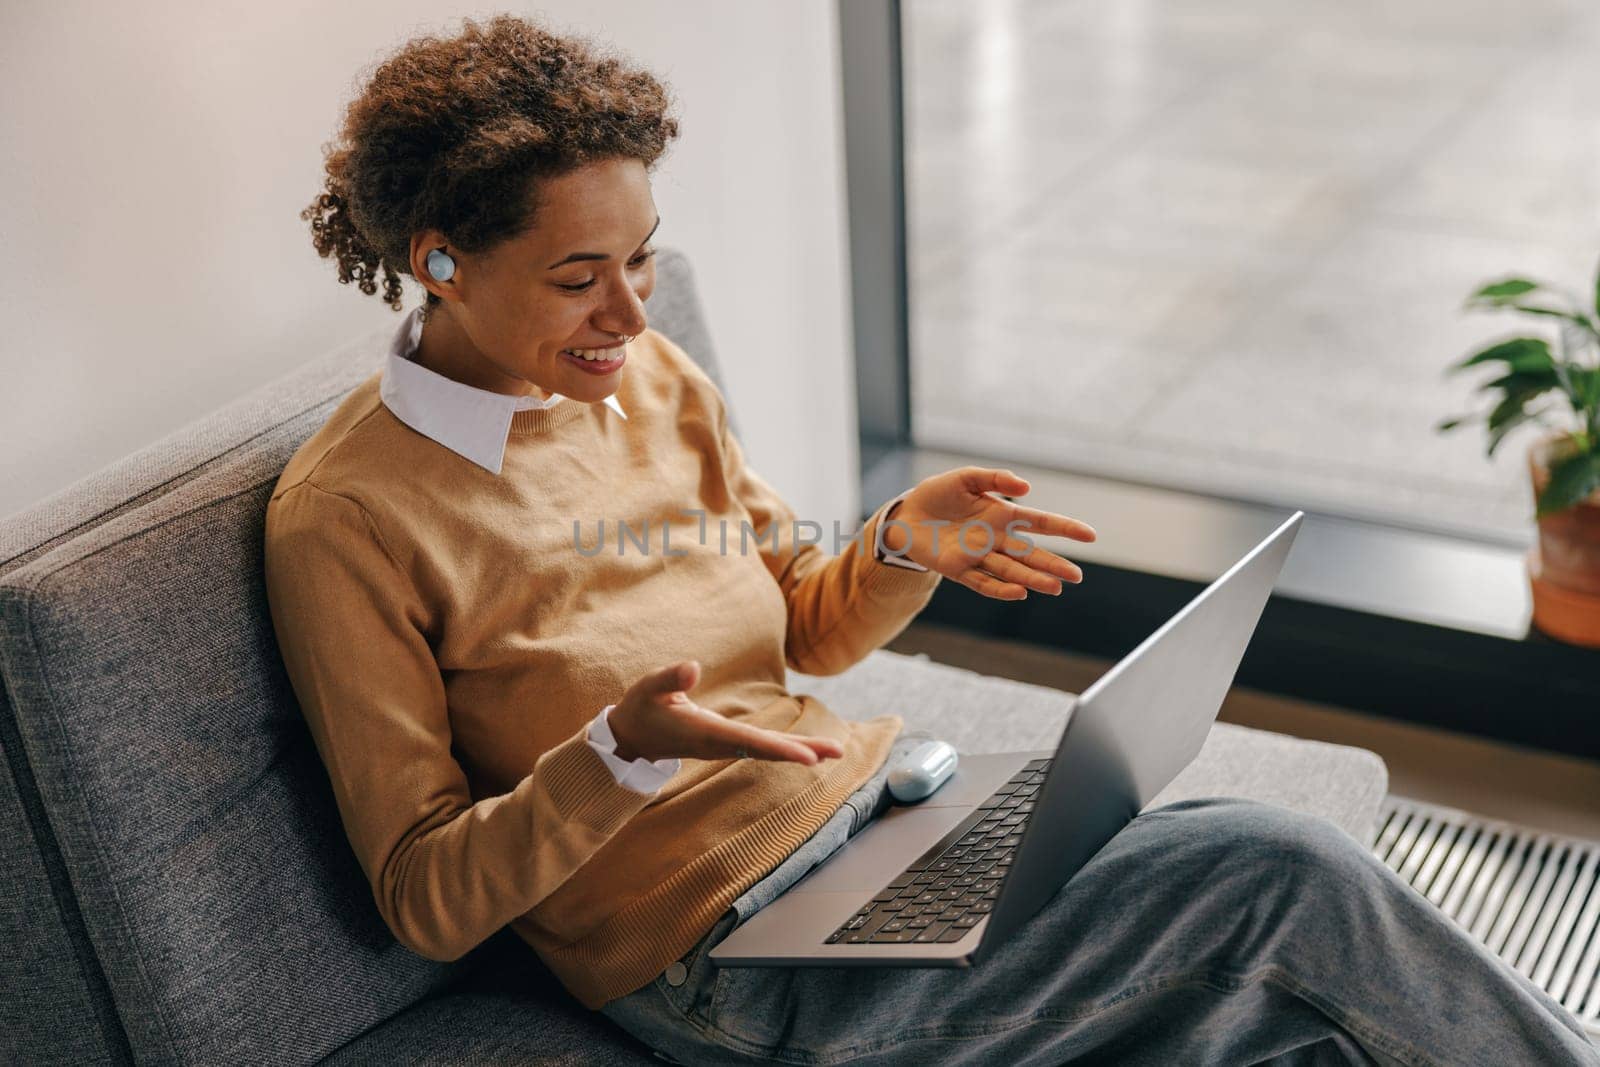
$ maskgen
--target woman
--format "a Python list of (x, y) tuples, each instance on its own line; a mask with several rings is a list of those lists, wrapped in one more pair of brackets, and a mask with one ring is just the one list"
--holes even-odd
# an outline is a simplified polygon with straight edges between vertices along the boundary
[[(1179, 803), (1137, 818), (984, 967), (966, 971), (823, 968), (716, 971), (705, 951), (883, 810), (888, 760), (911, 744), (898, 714), (846, 722), (814, 697), (785, 691), (785, 669), (836, 674), (894, 637), (947, 577), (999, 600), (1060, 591), (1080, 569), (1013, 530), (1093, 540), (1086, 524), (1008, 501), (1029, 487), (1008, 471), (967, 467), (926, 479), (877, 511), (836, 556), (798, 538), (791, 509), (744, 461), (717, 388), (681, 350), (646, 325), (658, 223), (647, 175), (677, 131), (663, 87), (647, 73), (518, 19), (503, 16), (407, 44), (372, 73), (327, 157), (327, 188), (308, 210), (318, 251), (399, 311), (404, 274), (426, 289), (425, 303), (402, 323), (383, 371), (356, 388), (286, 467), (267, 508), (268, 598), (286, 665), (381, 914), (401, 943), (429, 959), (455, 960), (508, 923), (582, 1002), (681, 1062), (1060, 1062), (1078, 1057), (1228, 1063), (1336, 1052), (1367, 1062), (1590, 1062), (1575, 1021), (1460, 932), (1348, 837), (1321, 821), (1235, 800)], [(958, 538), (963, 522), (986, 523), (1000, 543), (979, 553)]]

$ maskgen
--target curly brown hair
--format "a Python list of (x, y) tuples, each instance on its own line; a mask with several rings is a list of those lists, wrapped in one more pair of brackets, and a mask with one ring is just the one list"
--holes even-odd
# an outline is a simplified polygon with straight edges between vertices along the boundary
[[(410, 275), (410, 241), (415, 232), (436, 228), (466, 252), (482, 252), (528, 231), (535, 220), (538, 182), (599, 160), (631, 157), (652, 168), (678, 130), (668, 89), (652, 75), (604, 52), (584, 38), (555, 35), (522, 18), (498, 14), (481, 24), (468, 17), (456, 37), (426, 35), (410, 40), (378, 64), (358, 96), (347, 107), (337, 141), (324, 145), (326, 187), (299, 216), (311, 223), (314, 246), (320, 257), (336, 259), (340, 284), (356, 282), (363, 293), (374, 294), (381, 273), (384, 302), (401, 311), (402, 274)], [(428, 292), (423, 315), (440, 300)]]

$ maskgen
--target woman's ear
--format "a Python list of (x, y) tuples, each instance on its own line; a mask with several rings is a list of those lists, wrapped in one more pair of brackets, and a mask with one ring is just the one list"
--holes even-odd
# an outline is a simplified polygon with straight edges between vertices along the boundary
[[(413, 234), (409, 250), (409, 264), (412, 276), (430, 293), (445, 301), (458, 299), (457, 277), (460, 265), (458, 256), (454, 255), (444, 234), (434, 228)], [(442, 253), (437, 256), (429, 257), (436, 249)]]

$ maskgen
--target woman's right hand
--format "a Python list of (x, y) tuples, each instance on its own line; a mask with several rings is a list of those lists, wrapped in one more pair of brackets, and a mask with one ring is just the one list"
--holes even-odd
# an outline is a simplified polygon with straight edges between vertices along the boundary
[(691, 659), (656, 670), (633, 683), (607, 717), (616, 743), (615, 756), (626, 761), (641, 757), (653, 760), (673, 758), (725, 759), (747, 757), (809, 764), (844, 754), (842, 744), (835, 739), (783, 733), (735, 721), (695, 703), (686, 693), (698, 683), (701, 665)]

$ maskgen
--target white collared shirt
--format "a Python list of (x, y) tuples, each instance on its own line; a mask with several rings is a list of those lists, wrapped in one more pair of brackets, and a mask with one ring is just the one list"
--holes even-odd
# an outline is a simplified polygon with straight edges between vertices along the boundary
[(679, 768), (681, 760), (674, 758), (652, 761), (639, 757), (631, 761), (625, 761), (615, 755), (616, 742), (608, 721), (609, 712), (614, 709), (615, 704), (604, 707), (590, 725), (587, 741), (599, 754), (620, 784), (641, 793), (656, 793)]
[[(888, 553), (885, 547), (874, 545), (874, 556), (879, 562), (916, 571), (925, 572), (929, 569), (922, 565), (902, 556)], [(885, 510), (886, 522), (893, 517), (889, 515), (908, 494), (912, 490), (908, 489), (899, 494), (888, 506)]]
[[(566, 398), (554, 393), (548, 398), (504, 394), (454, 381), (413, 361), (423, 328), (419, 308), (413, 310), (399, 326), (390, 347), (380, 385), (380, 397), (387, 408), (405, 424), (495, 474), (500, 474), (513, 415), (520, 410), (549, 408)], [(615, 394), (603, 400), (619, 417), (627, 418)]]
[[(548, 408), (565, 399), (560, 393), (545, 399), (528, 396), (512, 396), (459, 383), (413, 361), (423, 327), (418, 308), (402, 322), (392, 341), (380, 384), (380, 397), (385, 406), (406, 425), (499, 476), (513, 414), (519, 410)], [(628, 762), (614, 755), (616, 743), (607, 718), (614, 705), (607, 705), (590, 723), (586, 739), (620, 785), (639, 793), (654, 794), (679, 770), (682, 761), (675, 757), (653, 761), (640, 757)], [(621, 417), (627, 418), (614, 394), (603, 402)]]

